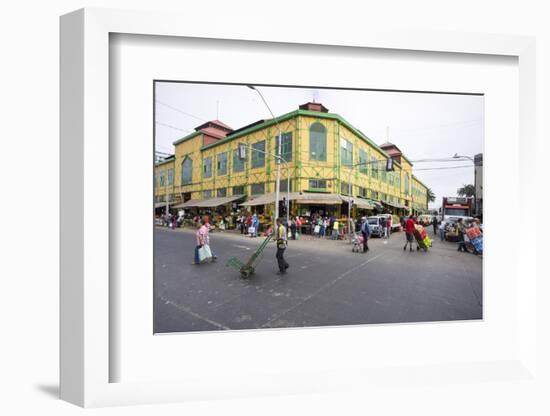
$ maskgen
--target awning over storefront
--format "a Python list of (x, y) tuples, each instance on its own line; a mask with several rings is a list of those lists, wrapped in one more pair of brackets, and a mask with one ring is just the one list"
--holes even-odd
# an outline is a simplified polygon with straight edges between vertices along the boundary
[(386, 201), (383, 201), (383, 203), (392, 207), (400, 209), (405, 209), (406, 207), (397, 203), (390, 202)]
[[(254, 196), (251, 196), (249, 201), (243, 203), (239, 205), (243, 206), (255, 206), (273, 204), (275, 201), (275, 193), (271, 193), (267, 194)], [(280, 194), (280, 198), (282, 199), (282, 194)]]
[[(371, 210), (375, 208), (375, 205), (370, 201), (366, 199), (357, 197), (353, 199), (353, 204), (359, 209), (364, 209)], [(349, 196), (345, 196), (341, 195), (342, 199), (347, 203), (349, 203)]]
[(342, 204), (342, 200), (341, 196), (337, 194), (319, 193), (300, 193), (295, 199), (297, 204), (322, 205), (337, 205)]
[[(155, 203), (155, 209), (160, 208), (166, 207), (166, 202), (159, 202)], [(169, 201), (168, 205), (170, 206), (174, 203), (170, 203)]]
[(211, 208), (221, 206), (235, 201), (244, 197), (244, 195), (232, 195), (234, 196), (224, 197), (211, 198), (200, 200), (190, 200), (184, 203), (181, 203), (177, 205), (173, 206), (173, 208), (190, 208), (194, 207), (207, 208)]

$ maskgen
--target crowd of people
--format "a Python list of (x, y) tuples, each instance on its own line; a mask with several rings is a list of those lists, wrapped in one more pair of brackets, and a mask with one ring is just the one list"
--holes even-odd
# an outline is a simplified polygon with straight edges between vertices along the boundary
[[(290, 266), (283, 256), (288, 243), (288, 239), (297, 240), (304, 223), (303, 217), (295, 216), (287, 223), (287, 219), (277, 219), (275, 229), (269, 228), (263, 235), (271, 235), (276, 242), (277, 250), (276, 257), (279, 270), (278, 274), (285, 274)], [(431, 222), (435, 236), (439, 235), (441, 241), (448, 239), (449, 235), (456, 236), (454, 241), (458, 243), (458, 251), (470, 252), (471, 249), (474, 254), (481, 254), (476, 247), (469, 244), (468, 231), (471, 227), (476, 227), (480, 230), (476, 235), (482, 235), (482, 228), (478, 218), (466, 225), (461, 218), (452, 223), (441, 222), (434, 216)], [(193, 265), (197, 265), (209, 260), (214, 262), (217, 258), (212, 249), (210, 241), (210, 234), (213, 229), (209, 215), (197, 216), (191, 218), (196, 228), (195, 236), (196, 240)], [(328, 237), (335, 239), (339, 239), (341, 227), (345, 225), (334, 216), (325, 216), (314, 214), (311, 218), (309, 223), (312, 228), (311, 233), (319, 238)], [(358, 222), (352, 219), (353, 241), (357, 250), (366, 253), (370, 250), (368, 243), (373, 233), (367, 217), (362, 217)], [(255, 213), (238, 215), (235, 221), (236, 228), (243, 236), (258, 237), (259, 233), (260, 221), (258, 215)], [(402, 250), (412, 251), (416, 240), (414, 235), (418, 222), (414, 215), (400, 217), (400, 221), (405, 237), (405, 244)], [(167, 214), (161, 218), (165, 225), (171, 228), (176, 228), (184, 222), (184, 213), (181, 211), (176, 214)], [(386, 216), (380, 216), (378, 224), (383, 230), (381, 237), (389, 238), (391, 234), (392, 220), (390, 215)], [(218, 221), (218, 228), (223, 230), (224, 218), (220, 217)], [(418, 251), (418, 241), (415, 247)]]

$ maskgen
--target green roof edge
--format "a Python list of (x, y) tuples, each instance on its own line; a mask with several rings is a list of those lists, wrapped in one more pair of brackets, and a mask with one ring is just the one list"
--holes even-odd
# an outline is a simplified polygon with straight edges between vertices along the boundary
[(166, 164), (171, 162), (175, 162), (176, 159), (174, 157), (173, 159), (167, 160), (162, 161), (158, 162), (155, 163), (155, 166), (158, 166)]
[(293, 111), (244, 130), (235, 135), (229, 135), (225, 138), (221, 140), (202, 147), (201, 150), (206, 150), (231, 141), (238, 138), (262, 129), (296, 116), (308, 116), (312, 117), (336, 120), (341, 123), (372, 146), (387, 158), (390, 158), (389, 154), (382, 149), (367, 136), (338, 114), (332, 113), (324, 113), (315, 111), (303, 110), (295, 110)]
[(192, 138), (202, 133), (200, 131), (196, 131), (196, 132), (191, 133), (188, 135), (181, 138), (177, 140), (172, 143), (174, 145), (176, 145), (182, 142)]

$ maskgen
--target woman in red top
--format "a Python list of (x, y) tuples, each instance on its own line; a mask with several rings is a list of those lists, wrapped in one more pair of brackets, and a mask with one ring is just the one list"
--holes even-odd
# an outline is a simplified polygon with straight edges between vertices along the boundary
[(414, 239), (414, 233), (416, 222), (412, 214), (411, 214), (407, 220), (406, 219), (405, 223), (406, 243), (403, 249), (404, 251), (408, 247), (406, 246), (410, 244), (410, 251), (412, 251), (412, 246)]

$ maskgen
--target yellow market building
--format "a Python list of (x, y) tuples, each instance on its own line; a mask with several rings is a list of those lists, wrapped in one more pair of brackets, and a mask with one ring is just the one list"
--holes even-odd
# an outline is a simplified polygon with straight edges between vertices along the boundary
[[(218, 120), (209, 121), (197, 127), (194, 132), (174, 142), (174, 155), (155, 164), (155, 205), (158, 215), (167, 208), (230, 213), (239, 209), (271, 215), (275, 198), (276, 163), (278, 126), (282, 132), (281, 156), (288, 162), (281, 164), (280, 198), (287, 198), (287, 179), (290, 174), (290, 215), (312, 215), (315, 211), (324, 215), (347, 216), (350, 170), (352, 165), (358, 164), (351, 171), (353, 215), (389, 212), (394, 214), (423, 213), (428, 210), (427, 187), (412, 174), (413, 165), (393, 143), (378, 145), (338, 114), (330, 113), (321, 103), (310, 103), (303, 104), (296, 110), (272, 119), (258, 121), (235, 130)], [(246, 160), (239, 157), (238, 146), (242, 143), (247, 145)], [(394, 171), (386, 171), (386, 161), (392, 158)]]

